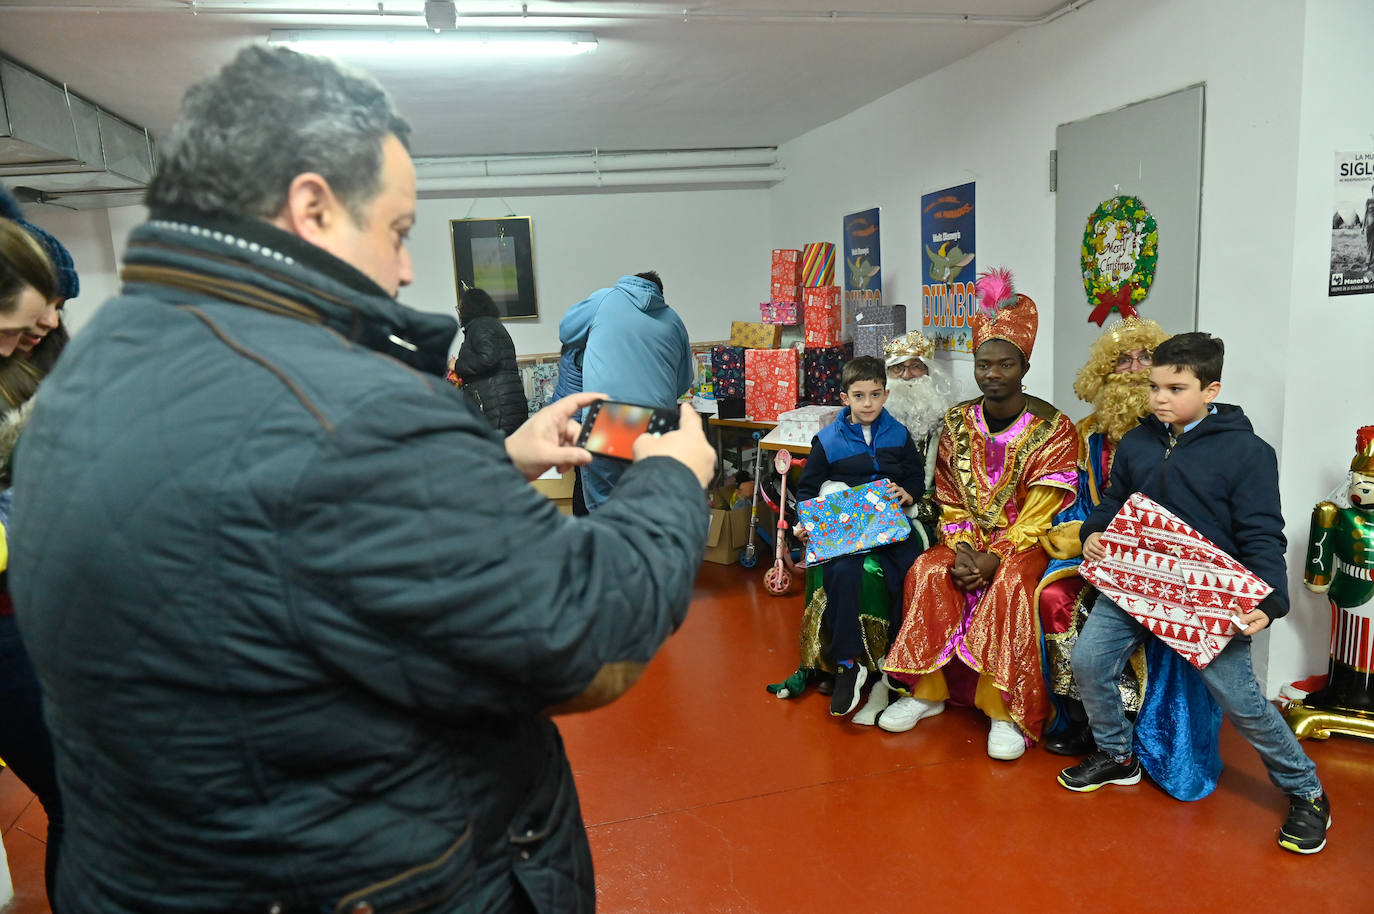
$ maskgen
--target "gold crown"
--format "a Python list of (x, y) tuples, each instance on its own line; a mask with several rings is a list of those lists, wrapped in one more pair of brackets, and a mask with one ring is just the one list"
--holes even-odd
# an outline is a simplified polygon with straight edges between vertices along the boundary
[(884, 346), (886, 358), (889, 362), (894, 359), (904, 361), (914, 358), (925, 360), (933, 351), (933, 343), (929, 340), (919, 331), (913, 330), (902, 336), (887, 341)]

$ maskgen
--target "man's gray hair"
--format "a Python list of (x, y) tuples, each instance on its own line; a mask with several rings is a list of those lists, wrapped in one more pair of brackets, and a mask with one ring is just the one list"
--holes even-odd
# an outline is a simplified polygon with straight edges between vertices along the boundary
[(397, 111), (391, 96), (370, 76), (347, 69), (324, 58), (255, 45), (245, 48), (217, 74), (194, 85), (184, 96), (178, 119), (162, 152), (159, 168), (145, 199), (149, 208), (185, 208), (203, 213), (272, 218), (282, 212), (291, 181), (304, 172), (321, 174), (358, 224), (368, 202), (381, 190), (382, 142), (391, 133), (408, 147), (410, 127)]

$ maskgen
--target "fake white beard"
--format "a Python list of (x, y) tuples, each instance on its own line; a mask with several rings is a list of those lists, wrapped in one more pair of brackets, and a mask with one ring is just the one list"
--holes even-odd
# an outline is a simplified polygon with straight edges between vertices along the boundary
[(924, 377), (909, 379), (889, 377), (887, 383), (890, 394), (886, 402), (886, 409), (907, 428), (914, 440), (922, 441), (953, 403), (953, 397), (949, 383), (932, 373)]

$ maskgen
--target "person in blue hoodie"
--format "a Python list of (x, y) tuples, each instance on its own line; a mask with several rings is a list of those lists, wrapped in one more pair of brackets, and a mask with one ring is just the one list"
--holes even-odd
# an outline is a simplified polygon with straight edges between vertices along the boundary
[[(1240, 631), (1200, 673), (1208, 691), (1235, 726), (1260, 755), (1271, 781), (1288, 795), (1290, 808), (1277, 840), (1282, 849), (1301, 854), (1316, 853), (1324, 848), (1331, 807), (1314, 767), (1276, 707), (1265, 698), (1254, 673), (1250, 651), (1250, 638), (1289, 611), (1283, 525), (1274, 448), (1257, 436), (1241, 407), (1213, 403), (1219, 392), (1224, 352), (1223, 341), (1205, 333), (1191, 332), (1173, 336), (1155, 348), (1149, 377), (1151, 414), (1122, 438), (1111, 471), (1109, 487), (1080, 529), (1085, 559), (1096, 561), (1105, 556), (1101, 535), (1129, 497), (1138, 491), (1165, 507), (1274, 588), (1253, 610), (1236, 616)], [(1129, 786), (1141, 781), (1141, 762), (1132, 752), (1132, 726), (1123, 713), (1117, 678), (1135, 646), (1155, 636), (1105, 595), (1099, 596), (1073, 650), (1071, 662), (1098, 751), (1059, 774), (1058, 783), (1070, 790), (1087, 793), (1109, 784)]]
[[(851, 487), (886, 479), (904, 509), (925, 493), (925, 458), (904, 425), (883, 408), (888, 396), (886, 367), (880, 359), (863, 355), (846, 364), (842, 373), (844, 410), (814, 438), (798, 487), (798, 500), (816, 499), (831, 482)], [(885, 640), (866, 621), (861, 606), (865, 562), (871, 558), (881, 564), (889, 599), (887, 622), (888, 640), (899, 626), (902, 589), (907, 571), (925, 546), (918, 536), (861, 554), (841, 556), (830, 560), (821, 567), (827, 601), (820, 628), (823, 635), (829, 638), (831, 656), (838, 670), (831, 703), (831, 715), (846, 716), (857, 707), (865, 682), (880, 675), (879, 663), (887, 645), (870, 643), (870, 639)]]
[[(601, 289), (571, 308), (558, 325), (564, 356), (560, 363), (560, 380), (566, 364), (581, 355), (581, 390), (600, 391), (612, 399), (661, 408), (676, 408), (678, 399), (695, 381), (695, 369), (685, 324), (664, 300), (662, 280), (656, 272), (650, 271), (620, 278), (613, 287)], [(599, 456), (580, 470), (582, 493), (588, 510), (594, 510), (608, 497), (629, 464)]]

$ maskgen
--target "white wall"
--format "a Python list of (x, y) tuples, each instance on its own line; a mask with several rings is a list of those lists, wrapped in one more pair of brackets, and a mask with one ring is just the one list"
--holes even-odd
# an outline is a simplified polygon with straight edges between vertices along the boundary
[(654, 269), (663, 277), (666, 300), (684, 320), (692, 341), (716, 340), (728, 337), (730, 320), (758, 319), (758, 305), (769, 293), (768, 196), (764, 189), (578, 194), (497, 198), (420, 200), (411, 245), (417, 281), (400, 295), (403, 302), (418, 309), (452, 314), (456, 293), (449, 219), (501, 217), (511, 213), (531, 217), (539, 320), (506, 322), (519, 353), (557, 352), (559, 320), (567, 310), (594, 290), (612, 285), (621, 276)]
[(1368, 73), (1358, 75), (1348, 63), (1366, 54), (1369, 35), (1374, 34), (1374, 6), (1364, 0), (1307, 0), (1300, 137), (1296, 170), (1295, 232), (1287, 334), (1290, 348), (1286, 371), (1278, 371), (1285, 384), (1282, 491), (1290, 548), (1289, 572), (1293, 611), (1272, 637), (1270, 689), (1301, 675), (1326, 671), (1330, 629), (1328, 602), (1302, 587), (1302, 563), (1307, 545), (1310, 508), (1343, 481), (1353, 455), (1356, 428), (1374, 423), (1374, 411), (1369, 394), (1374, 373), (1374, 295), (1327, 297), (1334, 152), (1374, 151), (1374, 93), (1369, 92)]
[[(1346, 147), (1366, 148), (1373, 121), (1365, 78), (1348, 65), (1371, 30), (1371, 5), (1361, 0), (1184, 0), (1099, 0), (1045, 27), (1020, 32), (780, 148), (789, 177), (772, 191), (772, 241), (777, 245), (820, 236), (837, 242), (842, 214), (876, 203), (882, 206), (884, 297), (917, 307), (920, 281), (919, 202), (921, 193), (970, 180), (978, 181), (978, 255), (980, 267), (1007, 265), (1040, 307), (1041, 326), (1028, 383), (1032, 392), (1048, 392), (1053, 358), (1079, 359), (1080, 353), (1053, 353), (1053, 253), (1055, 200), (1047, 185), (1048, 156), (1057, 126), (1200, 82), (1207, 86), (1199, 286), (1199, 327), (1223, 337), (1228, 349), (1222, 401), (1242, 403), (1259, 433), (1279, 449), (1283, 484), (1291, 518), (1289, 568), (1302, 562), (1307, 511), (1310, 467), (1348, 458), (1358, 417), (1351, 401), (1327, 417), (1340, 446), (1322, 448), (1307, 430), (1289, 434), (1287, 415), (1301, 413), (1297, 428), (1317, 423), (1309, 400), (1332, 387), (1342, 365), (1354, 367), (1356, 346), (1369, 353), (1371, 302), (1327, 305), (1322, 271), (1329, 232), (1330, 154), (1339, 129)], [(1266, 638), (1256, 643), (1256, 667), (1273, 695), (1279, 684), (1317, 671), (1313, 633), (1321, 625), (1305, 617), (1274, 630), (1273, 669), (1266, 674)], [(1365, 336), (1343, 340), (1350, 361), (1334, 362), (1316, 345), (1315, 327), (1339, 333), (1358, 324)], [(1304, 135), (1303, 194), (1298, 193), (1298, 142), (1300, 110)], [(1314, 196), (1294, 226), (1294, 197)], [(1087, 305), (1077, 300), (1061, 305), (1075, 319)], [(1323, 133), (1307, 136), (1309, 116), (1324, 123)], [(954, 362), (955, 374), (968, 374), (968, 362)], [(1320, 35), (1304, 39), (1304, 25), (1317, 27)], [(1295, 283), (1304, 284), (1303, 295), (1289, 294)], [(1312, 115), (1313, 95), (1324, 102)]]
[[(448, 220), (457, 218), (505, 216), (512, 208), (518, 215), (531, 217), (540, 319), (507, 323), (519, 353), (553, 352), (559, 349), (557, 326), (562, 314), (592, 291), (613, 284), (621, 276), (655, 268), (663, 278), (668, 302), (681, 315), (693, 340), (726, 339), (731, 320), (758, 318), (757, 305), (769, 292), (768, 194), (761, 189), (541, 196), (470, 199), (421, 199), (410, 245), (417, 280), (400, 295), (402, 302), (422, 310), (451, 314), (457, 299)], [(80, 274), (82, 291), (67, 307), (68, 327), (75, 332), (88, 321), (95, 309), (118, 290), (117, 259), (122, 257), (129, 232), (147, 217), (143, 206), (74, 212), (51, 206), (32, 205), (25, 209), (26, 217), (50, 231), (68, 246)]]

